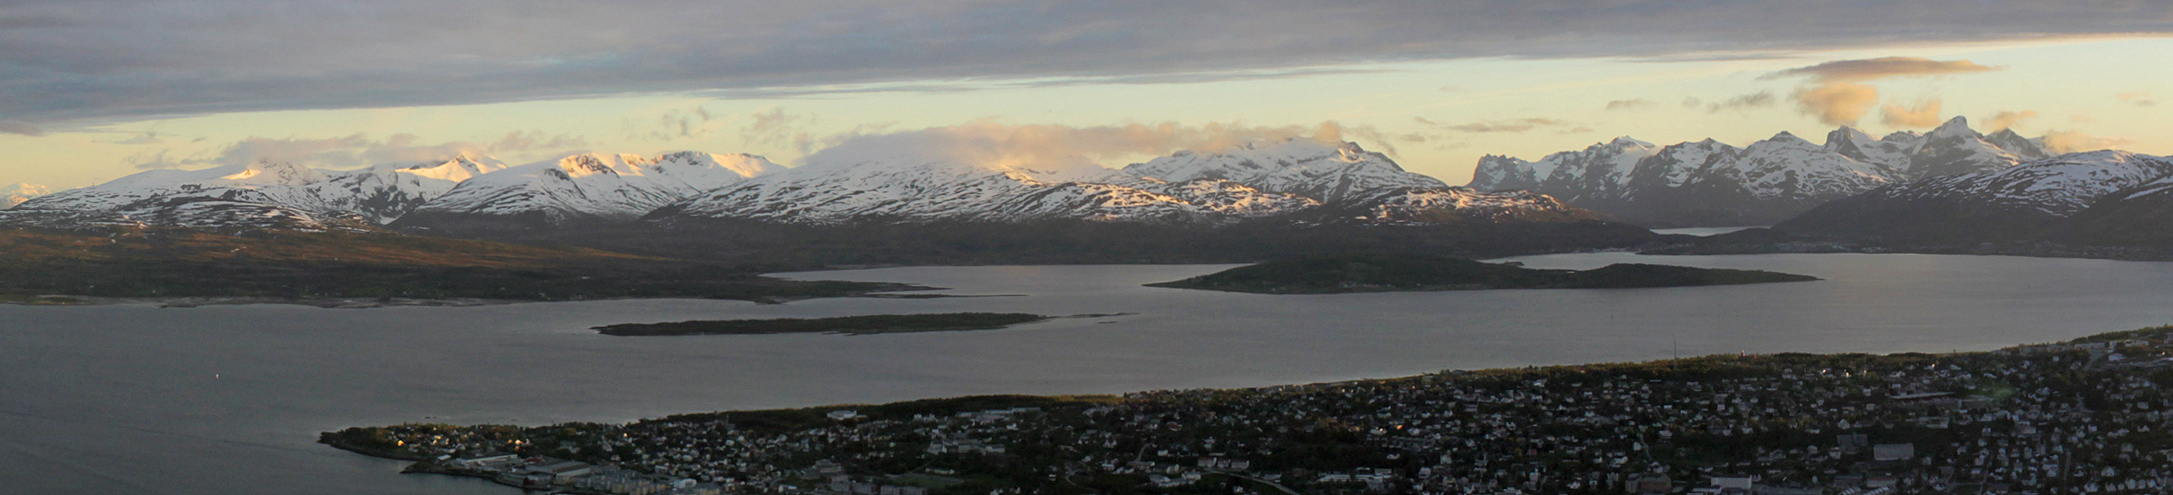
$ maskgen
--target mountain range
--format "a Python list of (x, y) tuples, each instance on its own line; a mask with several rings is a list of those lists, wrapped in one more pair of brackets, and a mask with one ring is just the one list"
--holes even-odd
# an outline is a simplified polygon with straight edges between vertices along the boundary
[(1536, 161), (1493, 155), (1482, 158), (1468, 187), (1485, 191), (1528, 190), (1560, 198), (1568, 203), (1648, 227), (1767, 225), (1791, 218), (1823, 203), (1890, 185), (1940, 177), (2002, 170), (2023, 162), (2050, 158), (2042, 144), (2005, 129), (1986, 136), (1970, 128), (1964, 117), (1956, 117), (1927, 133), (1899, 132), (1875, 139), (1858, 129), (1843, 127), (1830, 132), (1820, 145), (1785, 132), (1740, 148), (1709, 139), (1663, 146), (1624, 137), (1578, 150), (1555, 153)]
[(1521, 192), (1485, 193), (1452, 187), (1430, 177), (1406, 171), (1382, 154), (1367, 151), (1355, 144), (1293, 139), (1279, 142), (1253, 144), (1215, 153), (1185, 151), (1121, 169), (974, 164), (936, 158), (882, 156), (814, 163), (718, 189), (650, 214), (659, 220), (746, 219), (795, 224), (833, 224), (871, 221), (910, 222), (953, 221), (1008, 222), (1071, 220), (1219, 225), (1261, 219), (1370, 223), (1501, 221), (1598, 218), (1541, 195)]
[(1829, 202), (1775, 226), (1777, 230), (1802, 234), (1891, 241), (1951, 243), (1986, 241), (2051, 240), (2092, 245), (2157, 244), (2167, 240), (2173, 221), (2173, 167), (2173, 159), (2109, 150), (2062, 155), (1998, 170), (1936, 177), (1888, 186)]
[(653, 156), (587, 153), (511, 167), (490, 158), (461, 157), (443, 162), (333, 172), (271, 161), (198, 170), (152, 170), (98, 185), (37, 197), (0, 213), (0, 223), (37, 226), (136, 225), (202, 228), (273, 228), (306, 230), (392, 228), (437, 231), (527, 230), (632, 222), (643, 218), (658, 222), (747, 221), (801, 225), (936, 222), (1019, 223), (1051, 220), (1188, 225), (1223, 225), (1253, 221), (1378, 224), (1592, 220), (1600, 217), (1544, 195), (1521, 191), (1490, 193), (1457, 187), (1403, 169), (1387, 157), (1352, 144), (1292, 139), (1246, 145), (1214, 153), (1186, 151), (1120, 169), (1091, 166), (1044, 166), (973, 162), (905, 151), (820, 160), (789, 169), (757, 156), (678, 152)]
[[(816, 153), (790, 169), (753, 155), (676, 152), (653, 156), (587, 153), (513, 166), (483, 156), (332, 172), (270, 161), (197, 170), (151, 170), (94, 186), (51, 193), (16, 185), (21, 204), (0, 211), (0, 225), (41, 227), (148, 226), (224, 229), (393, 230), (590, 246), (668, 256), (728, 252), (799, 256), (812, 241), (835, 249), (811, 258), (850, 263), (900, 260), (1002, 262), (1004, 247), (1042, 246), (1042, 260), (1231, 259), (1232, 252), (1285, 253), (1336, 244), (1355, 249), (1416, 249), (1423, 245), (1497, 254), (1661, 242), (1654, 234), (1609, 220), (1625, 220), (1649, 227), (1772, 223), (1783, 234), (1924, 246), (1996, 241), (2045, 241), (2081, 245), (2173, 246), (2173, 159), (2111, 150), (2056, 155), (2010, 130), (1981, 135), (1958, 117), (1926, 133), (1899, 132), (1880, 138), (1843, 126), (1817, 145), (1786, 132), (1739, 148), (1710, 139), (1660, 146), (1626, 137), (1533, 161), (1499, 156), (1483, 157), (1469, 187), (1450, 186), (1352, 143), (1294, 139), (1258, 142), (1212, 151), (1183, 151), (1117, 169), (1090, 164), (959, 158), (929, 149), (869, 147), (845, 153)], [(1146, 236), (1138, 242), (1088, 239), (1109, 235)], [(913, 258), (923, 250), (975, 256)], [(1389, 226), (1429, 227), (1395, 233)]]

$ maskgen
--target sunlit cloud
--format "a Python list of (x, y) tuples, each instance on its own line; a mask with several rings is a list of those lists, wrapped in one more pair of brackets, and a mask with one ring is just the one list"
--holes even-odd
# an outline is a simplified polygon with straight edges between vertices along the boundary
[(1367, 126), (1348, 126), (1332, 121), (1309, 126), (1253, 126), (1229, 123), (1190, 125), (1171, 123), (1083, 126), (1038, 124), (1016, 125), (993, 119), (981, 119), (961, 125), (851, 136), (800, 159), (801, 167), (881, 161), (941, 161), (991, 169), (1054, 171), (1075, 171), (1118, 166), (1115, 161), (1155, 156), (1182, 150), (1209, 152), (1224, 151), (1250, 143), (1303, 139), (1336, 142), (1352, 139), (1380, 140), (1378, 146), (1400, 137), (1387, 135)]
[(1933, 99), (1912, 105), (1892, 104), (1884, 105), (1881, 109), (1881, 123), (1893, 128), (1925, 128), (1937, 126), (1943, 122), (1941, 111), (1942, 101), (1937, 99)]
[(1849, 125), (1858, 122), (1878, 101), (1877, 89), (1867, 85), (1838, 82), (1799, 88), (1792, 95), (1800, 111), (1816, 118), (1821, 122), (1830, 125)]
[(2012, 128), (2025, 121), (2037, 118), (2040, 114), (2033, 110), (2024, 110), (2020, 111), (2002, 111), (1985, 120), (1988, 130), (1994, 131)]
[(1940, 61), (1916, 57), (1881, 57), (1883, 58), (1831, 61), (1819, 64), (1780, 71), (1765, 77), (1776, 78), (1807, 76), (1820, 83), (1844, 82), (1861, 82), (1887, 78), (1947, 75), (1994, 71), (2000, 68), (1982, 65), (1966, 60)]
[(2133, 142), (2125, 138), (2092, 136), (2075, 131), (2051, 131), (2041, 138), (2044, 146), (2047, 150), (2056, 153), (2069, 153), (2100, 150), (2118, 147)]
[[(1831, 61), (1809, 66), (1789, 69), (1766, 75), (1762, 79), (1808, 78), (1810, 83), (1795, 90), (1792, 96), (1801, 112), (1829, 125), (1849, 125), (1857, 123), (1879, 102), (1878, 88), (1864, 83), (1883, 79), (1905, 77), (1927, 77), (1997, 71), (2001, 69), (1965, 60), (1940, 61), (1916, 57), (1882, 57), (1880, 58)], [(1890, 125), (1906, 127), (1922, 127), (1939, 123), (1935, 115), (1929, 125), (1904, 125), (1922, 121), (1921, 107), (1913, 109), (1898, 105), (1889, 105), (1882, 113), (1882, 120)]]

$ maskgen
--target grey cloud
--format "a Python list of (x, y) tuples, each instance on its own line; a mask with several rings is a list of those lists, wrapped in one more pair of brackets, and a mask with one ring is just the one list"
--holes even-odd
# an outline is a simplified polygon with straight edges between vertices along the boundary
[(1881, 58), (1833, 61), (1776, 72), (1765, 77), (1769, 79), (1797, 76), (1807, 76), (1820, 83), (1858, 82), (1895, 77), (1930, 76), (1995, 71), (2000, 68), (1982, 65), (1966, 60), (1940, 61), (1915, 57), (1883, 57)]
[(1629, 110), (1649, 106), (1653, 103), (1650, 100), (1640, 99), (1615, 100), (1609, 102), (1605, 105), (1605, 109), (1610, 111), (1621, 110)]
[(2142, 107), (2156, 106), (2157, 102), (2149, 97), (2152, 95), (2148, 92), (2128, 92), (2115, 95), (2115, 98), (2123, 102)]
[(1074, 0), (1016, 3), (981, 0), (732, 2), (664, 0), (637, 3), (510, 0), (336, 1), (33, 0), (0, 6), (0, 116), (33, 123), (88, 122), (229, 111), (374, 107), (563, 99), (634, 93), (818, 93), (830, 88), (890, 90), (991, 84), (1173, 83), (1349, 71), (1368, 63), (1476, 57), (1742, 57), (1799, 50), (1914, 42), (1965, 41), (2173, 31), (2161, 5), (2130, 0), (1933, 0), (1899, 3), (1884, 0), (1685, 2), (1666, 0), (1393, 0), (1359, 3), (1324, 0), (1117, 2)]
[(464, 155), (475, 156), (491, 153), (518, 153), (534, 151), (562, 151), (587, 147), (585, 138), (566, 134), (551, 136), (539, 131), (513, 131), (489, 143), (458, 141), (425, 144), (418, 135), (404, 133), (395, 134), (379, 140), (360, 134), (327, 138), (278, 138), (252, 137), (226, 145), (215, 153), (199, 153), (183, 157), (172, 156), (172, 149), (134, 155), (125, 161), (139, 168), (172, 168), (209, 165), (235, 165), (262, 162), (282, 162), (329, 168), (346, 168), (382, 164), (401, 164), (442, 160)]
[(1542, 127), (1556, 127), (1569, 125), (1569, 122), (1558, 119), (1539, 117), (1495, 121), (1475, 122), (1463, 124), (1440, 124), (1424, 118), (1415, 118), (1416, 122), (1444, 130), (1469, 133), (1518, 133), (1530, 131)]
[(1754, 108), (1762, 108), (1774, 106), (1778, 99), (1771, 91), (1762, 91), (1761, 92), (1736, 96), (1719, 102), (1705, 103), (1695, 98), (1685, 99), (1685, 106), (1695, 108), (1703, 104), (1705, 110), (1709, 113), (1717, 113), (1729, 110), (1746, 110)]
[(136, 133), (126, 139), (107, 141), (114, 144), (129, 144), (133, 145), (150, 144), (160, 144), (166, 142), (158, 136), (161, 134), (153, 130), (140, 133)]
[(13, 120), (0, 120), (0, 134), (13, 134), (29, 136), (42, 136), (46, 133), (38, 126), (25, 122)]

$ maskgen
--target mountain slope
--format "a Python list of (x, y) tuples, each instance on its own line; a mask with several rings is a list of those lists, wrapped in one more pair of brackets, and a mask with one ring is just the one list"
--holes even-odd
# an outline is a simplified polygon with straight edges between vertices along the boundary
[(2063, 226), (2060, 236), (2068, 241), (2094, 245), (2140, 245), (2163, 246), (2173, 245), (2173, 174), (2143, 184), (2107, 195), (2070, 218)]
[(723, 188), (653, 213), (653, 219), (722, 219), (822, 225), (873, 222), (1017, 222), (1072, 220), (1222, 225), (1252, 219), (1282, 219), (1308, 222), (1415, 223), (1446, 221), (1549, 221), (1597, 218), (1541, 195), (1524, 193), (1494, 194), (1447, 186), (1427, 176), (1407, 172), (1383, 155), (1366, 151), (1352, 143), (1324, 144), (1307, 139), (1244, 146), (1222, 153), (1181, 152), (1116, 171), (1092, 166), (1051, 169), (1005, 164), (968, 164), (952, 158), (910, 155), (852, 154), (850, 159), (816, 159), (808, 165)]
[(1709, 140), (1657, 147), (1625, 137), (1577, 151), (1556, 153), (1534, 163), (1501, 155), (1482, 158), (1469, 186), (1486, 191), (1529, 190), (1554, 196), (1575, 205), (1648, 226), (1663, 227), (1768, 224), (1792, 217), (1827, 201), (1860, 193), (1891, 183), (1934, 177), (2005, 169), (2025, 159), (2044, 158), (2042, 147), (2007, 130), (1986, 137), (1969, 128), (1965, 119), (1957, 117), (1927, 134), (1897, 133), (1876, 140), (1860, 130), (1844, 126), (1829, 133), (1821, 146), (1784, 132), (1741, 149)]
[(763, 158), (746, 154), (720, 155), (696, 152), (676, 152), (648, 158), (637, 155), (582, 154), (523, 165), (469, 179), (403, 217), (394, 226), (417, 228), (473, 227), (486, 228), (533, 228), (573, 223), (630, 221), (665, 205), (754, 177), (784, 170)]
[(97, 185), (40, 196), (6, 211), (5, 221), (12, 224), (63, 227), (98, 225), (139, 225), (210, 228), (268, 228), (322, 230), (339, 225), (380, 224), (397, 218), (420, 204), (452, 189), (457, 182), (502, 168), (495, 160), (462, 157), (440, 163), (409, 166), (380, 166), (351, 171), (323, 171), (291, 164), (264, 162), (196, 170), (151, 170)]
[[(2173, 160), (2121, 151), (2100, 151), (2065, 155), (2027, 163), (2003, 170), (1932, 178), (1891, 186), (1830, 202), (1775, 226), (1779, 230), (1810, 234), (1926, 241), (1994, 240), (2035, 238), (2051, 234), (2063, 221), (2119, 191), (2139, 188), (2173, 174)], [(2151, 191), (2137, 191), (2136, 197), (2151, 196)]]
[(1354, 143), (1324, 143), (1307, 139), (1290, 139), (1276, 143), (1252, 143), (1227, 151), (1213, 153), (1185, 151), (1123, 168), (1124, 173), (1178, 183), (1205, 179), (1229, 181), (1266, 192), (1299, 195), (1326, 202), (1340, 201), (1352, 194), (1391, 187), (1446, 187), (1439, 179), (1407, 172), (1384, 155), (1364, 150)]

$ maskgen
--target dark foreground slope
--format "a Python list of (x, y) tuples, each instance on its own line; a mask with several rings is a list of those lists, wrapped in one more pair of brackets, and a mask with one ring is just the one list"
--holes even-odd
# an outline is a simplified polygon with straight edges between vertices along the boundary
[(1761, 271), (1700, 268), (1641, 264), (1615, 264), (1587, 271), (1530, 269), (1515, 265), (1487, 263), (1472, 260), (1431, 255), (1355, 254), (1328, 256), (1313, 256), (1266, 262), (1177, 281), (1154, 284), (1149, 286), (1258, 293), (1305, 294), (1363, 292), (1558, 288), (1627, 288), (1672, 287), (1814, 281), (1816, 277)]
[(401, 300), (480, 299), (533, 301), (641, 297), (677, 297), (755, 300), (762, 301), (851, 295), (903, 286), (844, 282), (800, 282), (760, 277), (747, 271), (706, 263), (629, 255), (584, 248), (549, 248), (480, 241), (385, 234), (323, 233), (260, 231), (236, 236), (191, 230), (127, 229), (92, 233), (12, 229), (0, 231), (0, 301), (70, 303), (73, 296), (116, 298), (249, 298), (339, 304), (335, 299)]

